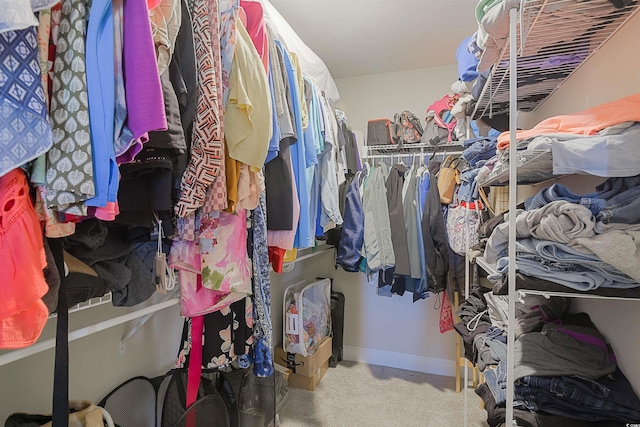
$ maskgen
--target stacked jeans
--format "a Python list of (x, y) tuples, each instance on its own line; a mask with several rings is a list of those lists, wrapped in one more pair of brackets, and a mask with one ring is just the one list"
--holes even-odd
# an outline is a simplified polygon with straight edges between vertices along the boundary
[(525, 201), (525, 208), (529, 210), (539, 208), (552, 201), (559, 200), (564, 200), (588, 207), (596, 217), (597, 221), (608, 223), (636, 224), (640, 222), (640, 175), (632, 177), (610, 178), (596, 188), (596, 192), (584, 195), (575, 194), (564, 185), (556, 184), (542, 190), (532, 198)]
[(551, 377), (529, 376), (520, 379), (514, 389), (515, 400), (524, 408), (535, 411), (542, 411), (553, 414), (586, 421), (599, 421), (612, 420), (629, 423), (640, 421), (640, 400), (634, 392), (628, 380), (618, 368), (615, 373), (596, 381), (577, 376)]

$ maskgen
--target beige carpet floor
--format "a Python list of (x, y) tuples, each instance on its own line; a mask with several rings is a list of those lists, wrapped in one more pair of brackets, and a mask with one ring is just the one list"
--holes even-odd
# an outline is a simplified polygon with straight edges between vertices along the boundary
[[(455, 378), (398, 369), (352, 362), (341, 362), (337, 368), (330, 368), (314, 392), (290, 388), (288, 400), (280, 414), (280, 419), (282, 427), (438, 427), (463, 427), (464, 399), (463, 394), (455, 394)], [(480, 399), (470, 389), (468, 411), (468, 427), (486, 427), (486, 412), (480, 408)]]

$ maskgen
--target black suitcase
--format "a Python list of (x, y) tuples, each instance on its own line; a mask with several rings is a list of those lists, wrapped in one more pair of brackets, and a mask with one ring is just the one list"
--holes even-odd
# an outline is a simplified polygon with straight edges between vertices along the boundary
[(331, 317), (333, 333), (332, 342), (332, 354), (329, 360), (329, 367), (336, 367), (339, 362), (343, 360), (343, 347), (344, 325), (345, 301), (344, 293), (332, 291), (331, 294)]

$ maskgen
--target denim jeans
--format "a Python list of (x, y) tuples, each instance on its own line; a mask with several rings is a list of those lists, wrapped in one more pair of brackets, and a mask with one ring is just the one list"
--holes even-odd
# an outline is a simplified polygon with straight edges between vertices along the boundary
[(588, 421), (613, 420), (624, 422), (640, 422), (640, 401), (633, 391), (628, 381), (618, 369), (612, 376), (616, 379), (604, 378), (598, 382), (581, 377), (547, 377), (531, 376), (522, 378), (514, 387), (515, 399), (521, 402), (526, 408)]
[[(516, 269), (522, 274), (560, 284), (574, 290), (587, 291), (601, 287), (627, 289), (638, 287), (638, 283), (628, 278), (620, 280), (614, 275), (609, 274), (605, 271), (592, 266), (555, 261), (551, 261), (533, 254), (519, 253), (516, 259)], [(488, 280), (495, 281), (500, 280), (508, 271), (509, 262), (507, 256), (499, 259), (496, 265), (497, 273), (488, 276)]]
[(482, 138), (470, 139), (463, 142), (464, 152), (463, 150), (462, 156), (471, 167), (475, 168), (478, 161), (483, 160), (487, 160), (496, 155), (497, 138)]
[(525, 208), (529, 210), (538, 208), (554, 200), (564, 200), (583, 205), (589, 208), (599, 221), (606, 223), (621, 223), (632, 224), (640, 222), (640, 175), (634, 177), (610, 178), (596, 188), (596, 192), (584, 195), (578, 195), (574, 193), (565, 186), (560, 184), (555, 184), (548, 188), (542, 190), (532, 198), (528, 199), (525, 203)]
[(468, 202), (472, 202), (478, 200), (479, 196), (478, 189), (478, 185), (476, 179), (475, 179), (479, 172), (479, 169), (472, 169), (462, 173), (460, 178), (461, 184), (458, 190), (457, 196), (458, 200)]
[(495, 369), (486, 369), (483, 373), (485, 380), (491, 391), (495, 399), (497, 406), (504, 406), (506, 402), (507, 367), (507, 362), (506, 359), (500, 361)]
[(580, 266), (586, 270), (610, 279), (612, 283), (609, 287), (624, 288), (630, 288), (639, 286), (636, 281), (602, 260), (596, 254), (587, 254), (577, 251), (571, 247), (561, 243), (535, 239), (522, 239), (517, 242), (517, 249), (518, 257), (526, 257), (526, 254), (533, 254), (558, 265), (569, 265), (569, 270), (574, 266)]

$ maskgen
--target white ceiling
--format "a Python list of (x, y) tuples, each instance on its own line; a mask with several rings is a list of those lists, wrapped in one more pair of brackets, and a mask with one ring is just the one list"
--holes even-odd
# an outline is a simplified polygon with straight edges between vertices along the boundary
[(477, 26), (474, 15), (477, 0), (269, 0), (288, 22), (304, 42), (322, 58), (335, 78), (341, 78), (454, 64), (456, 48), (463, 39), (474, 32)]

